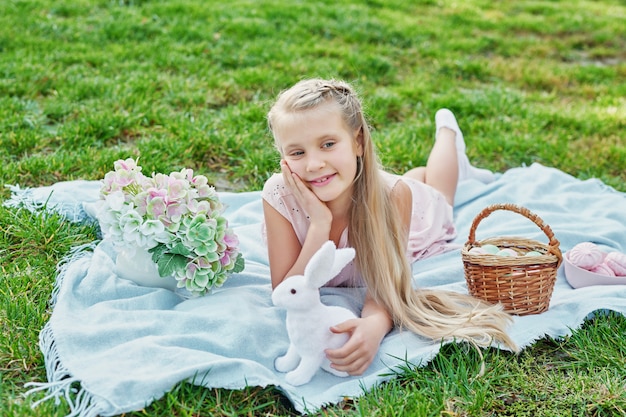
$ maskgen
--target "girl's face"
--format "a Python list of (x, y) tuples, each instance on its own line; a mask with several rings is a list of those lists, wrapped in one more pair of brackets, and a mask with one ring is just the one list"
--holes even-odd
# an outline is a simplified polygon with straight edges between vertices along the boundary
[(282, 115), (274, 127), (274, 136), (284, 159), (292, 172), (296, 174), (320, 200), (328, 203), (336, 200), (342, 196), (350, 201), (352, 192), (352, 185), (357, 173), (357, 156), (363, 156), (362, 137), (359, 133), (360, 129), (355, 132), (348, 128), (341, 117), (341, 111), (336, 103), (330, 102), (309, 110)]

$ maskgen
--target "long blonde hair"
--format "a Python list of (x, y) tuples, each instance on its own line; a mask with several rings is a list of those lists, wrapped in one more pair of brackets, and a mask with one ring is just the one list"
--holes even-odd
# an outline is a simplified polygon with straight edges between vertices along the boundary
[(497, 340), (517, 351), (516, 345), (504, 331), (511, 318), (498, 306), (490, 305), (468, 295), (448, 291), (417, 289), (413, 287), (412, 271), (406, 255), (406, 231), (397, 207), (391, 201), (389, 188), (381, 175), (381, 165), (377, 155), (358, 95), (348, 83), (336, 80), (311, 79), (298, 82), (291, 88), (282, 92), (268, 114), (268, 124), (271, 131), (282, 114), (312, 109), (324, 103), (335, 102), (341, 107), (344, 123), (355, 132), (361, 130), (363, 138), (363, 156), (358, 158), (358, 170), (354, 182), (348, 237), (350, 245), (356, 249), (356, 263), (371, 296), (389, 312), (396, 326), (408, 329), (420, 335), (437, 340), (464, 339), (481, 346), (487, 346)]

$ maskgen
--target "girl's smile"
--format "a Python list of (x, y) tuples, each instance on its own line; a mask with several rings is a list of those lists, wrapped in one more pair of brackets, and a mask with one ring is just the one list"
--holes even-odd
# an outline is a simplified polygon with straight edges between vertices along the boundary
[(321, 187), (326, 185), (330, 183), (335, 176), (335, 174), (333, 174), (309, 181), (309, 185), (310, 184), (314, 187)]

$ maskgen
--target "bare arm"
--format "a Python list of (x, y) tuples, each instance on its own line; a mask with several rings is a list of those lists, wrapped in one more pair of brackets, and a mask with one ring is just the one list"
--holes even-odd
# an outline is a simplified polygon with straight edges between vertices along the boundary
[(293, 174), (284, 159), (281, 163), (281, 169), (286, 185), (305, 209), (310, 219), (310, 225), (304, 243), (301, 245), (290, 222), (264, 200), (263, 204), (267, 233), (267, 241), (272, 283), (273, 289), (286, 278), (290, 276), (303, 273), (306, 265), (314, 254), (325, 242), (329, 240), (332, 221), (332, 215), (326, 204), (319, 200), (312, 191), (307, 188), (297, 175)]
[(303, 245), (301, 245), (290, 222), (264, 200), (263, 205), (267, 234), (267, 240), (269, 261), (271, 274), (272, 288), (274, 288), (278, 285), (286, 278), (290, 276), (303, 273), (306, 265), (314, 253), (329, 239), (330, 225), (326, 228), (312, 224), (308, 231), (307, 236)]
[(380, 340), (393, 328), (393, 321), (391, 316), (384, 306), (377, 303), (368, 293), (365, 300), (361, 314), (361, 318), (367, 319), (376, 324), (378, 330), (377, 333), (381, 335)]

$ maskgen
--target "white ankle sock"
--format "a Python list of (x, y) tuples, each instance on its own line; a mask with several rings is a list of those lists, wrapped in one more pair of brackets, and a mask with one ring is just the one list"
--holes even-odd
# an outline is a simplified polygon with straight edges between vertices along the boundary
[(459, 176), (459, 181), (472, 178), (485, 183), (489, 183), (495, 180), (494, 174), (490, 171), (486, 169), (477, 168), (472, 166), (465, 152), (466, 147), (463, 136), (453, 113), (448, 109), (443, 108), (437, 111), (435, 116), (436, 132), (436, 136), (442, 127), (449, 128), (455, 132), (455, 142), (457, 153)]
[(437, 111), (435, 115), (436, 132), (436, 136), (438, 135), (439, 131), (442, 127), (448, 128), (454, 131), (456, 135), (455, 140), (457, 152), (465, 153), (466, 146), (464, 140), (463, 135), (458, 124), (454, 115), (449, 109), (443, 108)]

